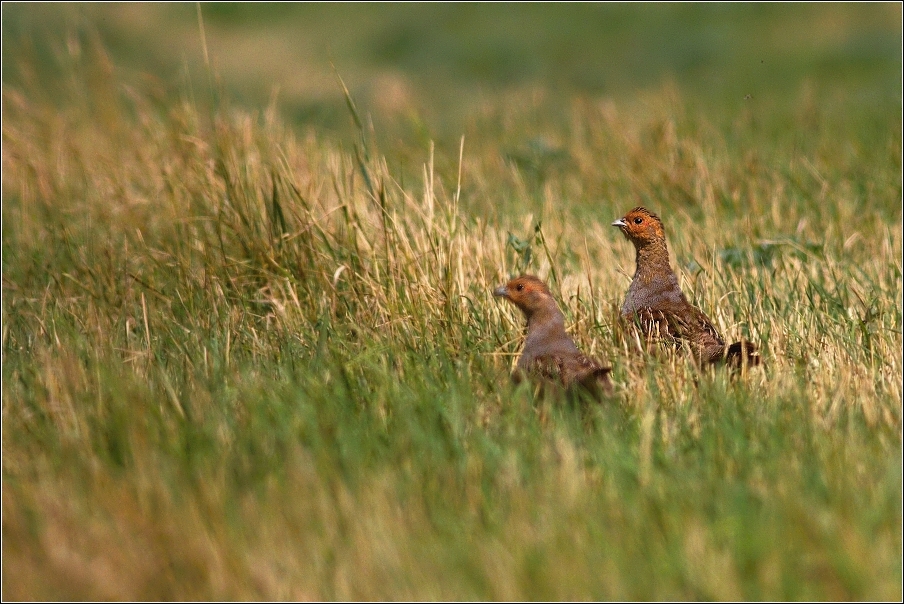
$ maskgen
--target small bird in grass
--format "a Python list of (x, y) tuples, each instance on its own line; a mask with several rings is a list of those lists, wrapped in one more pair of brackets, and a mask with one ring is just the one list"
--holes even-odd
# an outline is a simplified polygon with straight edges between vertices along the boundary
[(595, 399), (612, 392), (611, 369), (582, 354), (565, 330), (564, 317), (547, 286), (535, 276), (522, 275), (495, 289), (493, 295), (505, 298), (517, 306), (525, 315), (527, 322), (526, 340), (513, 377), (516, 382), (528, 376), (544, 381), (558, 383), (570, 392), (580, 389), (587, 390)]
[(743, 340), (727, 346), (707, 316), (699, 309), (690, 304), (680, 289), (677, 277), (671, 268), (662, 220), (644, 207), (637, 207), (612, 223), (634, 244), (636, 251), (636, 270), (620, 312), (622, 319), (636, 323), (647, 337), (659, 337), (679, 345), (682, 340), (689, 343), (699, 363), (715, 363), (724, 361), (733, 366), (758, 365), (761, 359), (754, 344)]

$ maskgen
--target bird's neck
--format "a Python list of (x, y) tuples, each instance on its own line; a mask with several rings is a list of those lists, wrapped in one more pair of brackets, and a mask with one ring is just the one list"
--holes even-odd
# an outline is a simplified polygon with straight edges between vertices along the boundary
[(648, 282), (656, 276), (663, 276), (673, 273), (669, 261), (669, 255), (665, 239), (647, 242), (636, 246), (636, 267), (635, 280), (640, 279)]
[(527, 318), (527, 336), (528, 340), (564, 336), (566, 336), (564, 316), (558, 308), (554, 307), (547, 307), (534, 310)]
[(555, 304), (550, 304), (548, 307), (537, 309), (527, 316), (527, 332), (521, 356), (518, 362), (519, 369), (529, 370), (534, 360), (541, 356), (549, 355), (576, 354), (578, 350), (572, 339), (566, 334), (564, 316)]

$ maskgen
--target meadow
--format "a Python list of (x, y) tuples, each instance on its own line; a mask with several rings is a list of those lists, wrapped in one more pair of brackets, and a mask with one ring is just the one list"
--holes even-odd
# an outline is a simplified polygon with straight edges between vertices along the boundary
[[(432, 600), (891, 600), (902, 599), (902, 103), (900, 5), (599, 5), (547, 6), (201, 5), (182, 5), (3, 6), (2, 234), (2, 597), (15, 600)], [(638, 204), (661, 215), (682, 288), (728, 338), (757, 342), (766, 363), (741, 375), (699, 369), (683, 356), (639, 353), (617, 324), (617, 312), (634, 270), (634, 249), (610, 223)], [(548, 280), (581, 349), (613, 365), (614, 398), (584, 409), (545, 400), (508, 380), (524, 333), (519, 311), (491, 297), (493, 288), (523, 271)]]

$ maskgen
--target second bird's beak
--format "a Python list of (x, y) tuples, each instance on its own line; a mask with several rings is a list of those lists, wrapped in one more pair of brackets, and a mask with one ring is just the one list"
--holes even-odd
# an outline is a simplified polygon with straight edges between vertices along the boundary
[(503, 285), (498, 287), (493, 291), (493, 295), (499, 297), (508, 297), (508, 291), (506, 286), (504, 285)]
[(612, 226), (621, 228), (626, 226), (626, 224), (623, 218), (619, 218), (610, 225)]

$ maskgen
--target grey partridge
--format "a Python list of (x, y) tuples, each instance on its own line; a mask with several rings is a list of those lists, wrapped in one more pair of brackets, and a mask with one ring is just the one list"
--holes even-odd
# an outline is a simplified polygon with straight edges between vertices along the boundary
[(546, 284), (533, 275), (522, 275), (495, 289), (494, 295), (508, 300), (523, 312), (527, 321), (526, 340), (513, 377), (518, 382), (526, 376), (538, 381), (558, 383), (570, 393), (585, 390), (598, 399), (605, 394), (611, 394), (613, 388), (610, 376), (611, 368), (604, 366), (595, 360), (582, 354), (565, 330), (564, 317)]
[(713, 363), (726, 362), (731, 365), (759, 365), (760, 355), (752, 343), (742, 340), (727, 346), (707, 316), (687, 300), (680, 288), (677, 278), (670, 265), (663, 224), (659, 217), (643, 207), (637, 207), (613, 223), (636, 248), (636, 270), (620, 312), (622, 319), (636, 324), (647, 337), (657, 337), (680, 346), (682, 340), (689, 344), (697, 361), (701, 363)]

